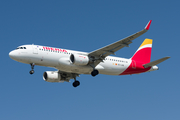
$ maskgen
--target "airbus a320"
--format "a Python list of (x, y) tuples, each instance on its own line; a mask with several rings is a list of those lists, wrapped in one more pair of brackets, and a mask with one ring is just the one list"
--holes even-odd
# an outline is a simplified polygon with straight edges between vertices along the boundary
[(43, 75), (43, 79), (48, 82), (69, 82), (71, 78), (74, 79), (73, 86), (76, 87), (80, 85), (80, 82), (76, 78), (81, 74), (90, 74), (94, 77), (99, 74), (114, 75), (127, 75), (136, 74), (158, 70), (158, 68), (156, 65), (166, 60), (171, 57), (165, 57), (155, 61), (151, 62), (150, 63), (152, 44), (152, 39), (145, 39), (143, 43), (140, 46), (132, 57), (128, 59), (118, 57), (110, 56), (108, 55), (115, 55), (115, 52), (125, 47), (127, 47), (131, 44), (134, 39), (140, 36), (148, 31), (150, 27), (152, 19), (150, 20), (144, 29), (136, 33), (118, 41), (106, 46), (88, 53), (86, 52), (75, 51), (66, 49), (51, 47), (44, 46), (40, 45), (23, 45), (18, 47), (14, 50), (9, 53), (9, 57), (16, 61), (23, 63), (30, 64), (31, 66), (30, 74), (34, 73), (34, 65), (51, 67), (57, 69), (57, 71), (46, 71)]

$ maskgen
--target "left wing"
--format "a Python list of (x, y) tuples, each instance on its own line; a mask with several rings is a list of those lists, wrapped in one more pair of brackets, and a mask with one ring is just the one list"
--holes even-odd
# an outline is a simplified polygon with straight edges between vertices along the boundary
[(153, 21), (151, 20), (150, 20), (144, 29), (134, 34), (123, 39), (111, 44), (104, 47), (96, 50), (89, 53), (88, 55), (94, 62), (93, 66), (95, 66), (99, 64), (101, 62), (102, 62), (105, 57), (115, 53), (117, 51), (123, 48), (124, 47), (128, 47), (130, 43), (131, 45), (132, 41), (133, 40), (138, 37), (145, 33), (149, 30), (151, 22)]

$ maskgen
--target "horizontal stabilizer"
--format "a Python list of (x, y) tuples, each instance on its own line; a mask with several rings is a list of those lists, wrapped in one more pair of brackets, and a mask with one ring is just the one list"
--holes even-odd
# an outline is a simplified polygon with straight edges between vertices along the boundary
[(154, 66), (170, 58), (171, 57), (165, 57), (163, 58), (162, 58), (158, 60), (148, 63), (143, 65), (145, 68)]

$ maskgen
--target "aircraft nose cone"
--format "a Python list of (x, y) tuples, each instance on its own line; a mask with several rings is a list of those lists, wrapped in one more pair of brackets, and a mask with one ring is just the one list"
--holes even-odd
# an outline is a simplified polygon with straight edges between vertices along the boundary
[(12, 60), (16, 55), (14, 51), (13, 51), (12, 50), (9, 54), (9, 56)]

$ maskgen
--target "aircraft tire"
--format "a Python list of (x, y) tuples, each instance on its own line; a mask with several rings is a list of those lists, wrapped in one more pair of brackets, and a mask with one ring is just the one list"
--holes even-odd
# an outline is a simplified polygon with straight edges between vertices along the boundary
[(73, 87), (76, 87), (80, 85), (80, 82), (76, 80), (76, 81), (73, 82)]
[(28, 73), (33, 74), (34, 74), (34, 70), (32, 70)]
[(99, 71), (95, 69), (95, 71), (94, 69), (91, 73), (91, 75), (94, 77), (99, 74)]

